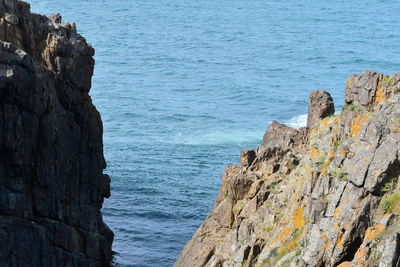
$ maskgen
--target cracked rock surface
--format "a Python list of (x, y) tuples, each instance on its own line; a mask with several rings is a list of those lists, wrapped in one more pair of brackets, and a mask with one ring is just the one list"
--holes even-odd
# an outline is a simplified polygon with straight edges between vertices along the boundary
[(78, 34), (74, 23), (62, 23), (60, 14), (48, 17), (31, 13), (29, 4), (15, 0), (0, 0), (0, 260), (0, 266), (110, 266), (113, 232), (104, 224), (100, 210), (102, 206), (104, 198), (110, 196), (109, 177), (102, 172), (106, 165), (103, 155), (102, 130), (102, 121), (88, 94), (90, 90), (94, 64), (94, 49)]
[(303, 267), (308, 266), (330, 267), (363, 266), (396, 267), (400, 266), (400, 170), (400, 74), (386, 75), (370, 71), (365, 71), (359, 75), (352, 75), (347, 82), (345, 92), (345, 104), (340, 113), (334, 114), (333, 100), (326, 91), (311, 92), (309, 101), (308, 128), (295, 129), (276, 122), (271, 123), (263, 138), (263, 144), (256, 148), (242, 151), (240, 165), (230, 165), (225, 169), (220, 190), (212, 211), (190, 240), (175, 263), (175, 267), (194, 266), (222, 267), (275, 266)]

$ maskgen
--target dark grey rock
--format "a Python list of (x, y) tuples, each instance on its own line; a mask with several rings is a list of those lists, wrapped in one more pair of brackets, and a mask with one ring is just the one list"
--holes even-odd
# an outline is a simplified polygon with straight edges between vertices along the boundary
[(76, 31), (74, 24), (60, 24), (62, 16), (56, 15), (50, 18), (30, 12), (29, 4), (16, 0), (0, 1), (0, 244), (0, 266), (110, 266), (113, 232), (104, 224), (100, 210), (102, 206), (104, 197), (110, 197), (110, 178), (102, 172), (106, 165), (103, 155), (102, 128), (101, 119), (88, 94), (90, 88), (94, 64), (94, 50)]

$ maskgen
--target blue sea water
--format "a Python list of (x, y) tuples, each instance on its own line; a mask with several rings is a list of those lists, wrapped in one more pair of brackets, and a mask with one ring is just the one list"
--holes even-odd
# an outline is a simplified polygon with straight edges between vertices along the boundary
[(285, 121), (294, 126), (302, 126), (307, 108), (307, 96), (311, 90), (322, 89), (329, 90), (340, 108), (343, 101), (345, 79), (351, 74), (371, 69), (386, 73), (400, 72), (399, 33), (400, 5), (397, 1), (381, 0), (344, 0), (330, 1), (310, 0), (296, 1), (260, 0), (73, 0), (31, 0), (32, 11), (48, 14), (61, 13), (66, 21), (75, 21), (79, 32), (96, 48), (96, 66), (91, 95), (103, 118), (105, 154), (108, 164), (106, 172), (112, 176), (112, 197), (106, 201), (103, 210), (105, 220), (115, 233), (114, 248), (117, 266), (171, 266), (184, 246), (211, 208), (219, 186), (224, 165), (237, 162), (240, 150), (258, 145), (270, 120)]

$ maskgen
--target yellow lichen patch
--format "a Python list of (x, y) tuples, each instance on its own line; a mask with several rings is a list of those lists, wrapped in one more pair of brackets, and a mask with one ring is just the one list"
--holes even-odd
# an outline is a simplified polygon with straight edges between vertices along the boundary
[(280, 233), (282, 237), (287, 238), (292, 234), (292, 229), (288, 227), (286, 227), (280, 232), (282, 233)]
[(358, 135), (360, 132), (362, 128), (361, 122), (363, 115), (357, 115), (357, 117), (355, 118), (352, 126), (351, 129), (352, 136), (354, 137), (358, 136)]
[(326, 160), (323, 164), (322, 166), (321, 173), (324, 176), (328, 175), (327, 174), (327, 170), (329, 166), (330, 162), (331, 163), (335, 156), (335, 151), (331, 151), (328, 155), (327, 159)]
[(312, 160), (316, 160), (320, 158), (321, 156), (321, 154), (316, 148), (312, 147), (310, 151), (310, 157)]
[(331, 244), (331, 240), (328, 240), (327, 236), (325, 235), (327, 234), (322, 234), (321, 237), (321, 241), (322, 239), (323, 243), (321, 247), (323, 248), (321, 249), (325, 249)]
[(352, 262), (347, 261), (345, 262), (344, 262), (337, 266), (338, 267), (350, 267), (352, 264)]
[(276, 234), (277, 238), (271, 241), (271, 244), (277, 243), (282, 244), (286, 242), (289, 238), (292, 233), (292, 229), (289, 227), (284, 227), (284, 228)]
[(340, 211), (340, 207), (337, 207), (334, 213), (333, 217), (335, 218), (339, 215)]
[(293, 226), (298, 229), (304, 226), (305, 222), (304, 215), (303, 216), (304, 208), (297, 208), (293, 213)]
[(383, 86), (381, 86), (377, 89), (376, 93), (375, 98), (376, 105), (377, 104), (383, 101), (386, 101), (386, 96), (385, 91)]
[(371, 242), (372, 241), (378, 236), (382, 233), (385, 228), (385, 226), (380, 224), (377, 225), (372, 227), (369, 227), (366, 231), (365, 235), (365, 239), (367, 242)]
[(336, 242), (336, 246), (340, 248), (343, 248), (343, 237), (342, 239), (343, 235), (343, 232), (339, 232), (337, 241)]
[(325, 128), (329, 126), (330, 124), (330, 119), (329, 117), (324, 119), (320, 122), (320, 127), (324, 127)]
[(343, 148), (339, 148), (339, 152), (340, 152), (343, 158), (345, 158), (347, 155), (347, 153), (345, 149)]
[(356, 253), (354, 258), (355, 260), (359, 260), (364, 258), (366, 254), (366, 249), (362, 247), (363, 248), (358, 249)]
[(392, 214), (386, 214), (382, 217), (386, 219), (392, 216)]
[(363, 114), (358, 114), (360, 115), (357, 115), (353, 122), (351, 129), (352, 138), (355, 139), (360, 133), (362, 129), (363, 125), (369, 121), (373, 120), (372, 119), (371, 117), (368, 117)]
[(326, 239), (327, 241), (327, 237), (326, 234), (322, 234), (321, 236), (321, 240), (325, 241)]

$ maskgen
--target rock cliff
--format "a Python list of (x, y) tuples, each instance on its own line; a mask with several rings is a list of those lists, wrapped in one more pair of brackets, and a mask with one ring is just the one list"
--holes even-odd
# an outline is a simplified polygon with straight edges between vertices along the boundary
[(176, 267), (191, 266), (223, 267), (270, 266), (315, 266), (326, 267), (365, 266), (400, 267), (400, 184), (398, 180), (400, 173), (400, 73), (393, 75), (385, 75), (370, 71), (348, 78), (345, 93), (345, 104), (340, 113), (334, 114), (333, 98), (325, 91), (312, 92), (309, 101), (308, 127), (295, 129), (276, 122), (271, 123), (263, 139), (263, 144), (251, 150), (241, 152), (240, 164), (226, 167), (219, 193), (212, 211), (188, 243), (175, 264)]
[(102, 132), (102, 123), (99, 114), (93, 105), (89, 93), (94, 64), (94, 49), (78, 34), (74, 23), (62, 23), (60, 14), (48, 17), (31, 13), (29, 4), (16, 0), (0, 0), (0, 260), (0, 266), (110, 266), (113, 233), (103, 222), (100, 210), (105, 196), (110, 197), (109, 177), (102, 172), (106, 165), (103, 155)]

